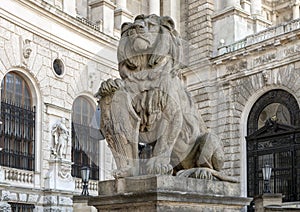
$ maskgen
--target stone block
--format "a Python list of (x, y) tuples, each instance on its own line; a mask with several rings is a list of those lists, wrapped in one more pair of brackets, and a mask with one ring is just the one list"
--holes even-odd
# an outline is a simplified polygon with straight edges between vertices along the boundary
[(39, 199), (39, 195), (35, 194), (29, 194), (28, 198), (28, 202), (29, 202), (32, 203), (30, 202), (37, 203)]
[(171, 176), (146, 176), (131, 177), (117, 180), (104, 181), (99, 183), (99, 197), (90, 197), (88, 204), (96, 207), (100, 211), (203, 211), (204, 209), (210, 211), (238, 211), (250, 202), (249, 198), (240, 197), (240, 184), (217, 181), (202, 180), (190, 178), (183, 178)]
[(27, 202), (27, 194), (22, 193), (24, 194), (20, 193), (19, 196), (19, 201), (26, 202)]

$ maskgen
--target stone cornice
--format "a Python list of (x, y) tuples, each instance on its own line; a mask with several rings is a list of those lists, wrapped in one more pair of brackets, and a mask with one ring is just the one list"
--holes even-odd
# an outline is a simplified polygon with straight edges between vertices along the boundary
[(117, 7), (115, 6), (117, 5), (113, 4), (113, 2), (106, 0), (94, 0), (96, 1), (91, 1), (93, 2), (89, 3), (89, 6), (91, 6), (91, 8), (99, 7), (100, 6), (104, 6), (108, 7), (113, 10)]
[(234, 7), (229, 7), (224, 10), (218, 12), (212, 15), (212, 21), (216, 21), (217, 20), (222, 19), (225, 17), (223, 16), (239, 15), (243, 17), (247, 17), (248, 18), (252, 15), (240, 7), (238, 7), (232, 6)]
[(120, 15), (125, 16), (130, 19), (134, 18), (133, 17), (133, 15), (127, 10), (122, 9), (118, 9), (114, 11), (114, 16), (116, 16)]

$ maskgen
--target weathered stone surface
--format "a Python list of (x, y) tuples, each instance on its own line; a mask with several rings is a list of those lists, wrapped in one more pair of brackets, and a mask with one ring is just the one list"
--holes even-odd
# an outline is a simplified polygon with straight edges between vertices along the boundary
[(171, 176), (139, 176), (110, 181), (100, 182), (99, 187), (100, 189), (98, 197), (92, 197), (89, 201), (89, 205), (93, 205), (100, 211), (204, 211), (240, 211), (242, 207), (250, 202), (250, 199), (240, 197), (240, 191), (239, 184), (224, 182), (216, 182), (205, 180), (187, 178), (183, 178)]
[(147, 153), (144, 171), (148, 174), (160, 174), (167, 175), (176, 174), (180, 176), (208, 179), (216, 179), (236, 181), (228, 178), (219, 172), (222, 168), (224, 161), (224, 153), (222, 143), (215, 134), (209, 133), (190, 96), (181, 82), (179, 76), (183, 61), (183, 54), (181, 40), (175, 29), (174, 22), (170, 17), (152, 15), (146, 16), (140, 15), (135, 18), (134, 23), (124, 23), (121, 29), (121, 38), (118, 50), (119, 73), (122, 79), (108, 80), (102, 83), (96, 96), (99, 100), (102, 113), (101, 118), (101, 129), (114, 155), (118, 169), (114, 172), (115, 178), (141, 175), (139, 165), (140, 155), (144, 153), (138, 151), (138, 144), (145, 145), (151, 145), (152, 149)]

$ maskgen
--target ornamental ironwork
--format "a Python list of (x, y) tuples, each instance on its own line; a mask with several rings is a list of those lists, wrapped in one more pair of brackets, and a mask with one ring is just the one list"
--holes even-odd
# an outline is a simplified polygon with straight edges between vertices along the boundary
[[(267, 93), (260, 98), (253, 107), (249, 115), (248, 122), (248, 136), (246, 137), (247, 145), (247, 180), (248, 184), (247, 189), (249, 198), (263, 193), (263, 182), (262, 167), (266, 164), (271, 165), (272, 169), (272, 173), (270, 182), (271, 192), (274, 193), (283, 193), (283, 202), (300, 201), (300, 144), (299, 107), (295, 98), (287, 92), (282, 90), (274, 90)], [(277, 110), (270, 109), (275, 113), (269, 113), (263, 127), (259, 128), (259, 120), (262, 113), (269, 105), (284, 108), (285, 113), (282, 117), (288, 117), (285, 121), (277, 119)]]
[(0, 152), (0, 165), (15, 168), (33, 171), (35, 168), (34, 164), (35, 156), (35, 111), (34, 107), (32, 108), (15, 104), (5, 100), (1, 100), (1, 118), (2, 124), (0, 128), (0, 147), (3, 149)]

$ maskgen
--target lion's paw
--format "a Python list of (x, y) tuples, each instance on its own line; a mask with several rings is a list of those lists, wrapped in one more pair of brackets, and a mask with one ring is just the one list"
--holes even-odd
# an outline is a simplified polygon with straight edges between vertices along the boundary
[(116, 91), (123, 87), (124, 87), (124, 83), (121, 79), (117, 79), (113, 80), (114, 79), (109, 79), (106, 81), (102, 82), (100, 87), (98, 91), (95, 95), (95, 97), (104, 97), (112, 94)]
[(115, 179), (128, 177), (132, 176), (132, 168), (128, 167), (128, 168), (117, 169), (112, 171), (112, 175)]
[(213, 174), (211, 170), (207, 168), (193, 168), (191, 169), (178, 171), (177, 176), (182, 177), (187, 177), (200, 179), (211, 180), (215, 180), (217, 179)]
[(148, 174), (161, 175), (172, 175), (173, 171), (173, 168), (171, 164), (158, 161), (153, 162), (150, 160), (147, 164), (147, 172)]

